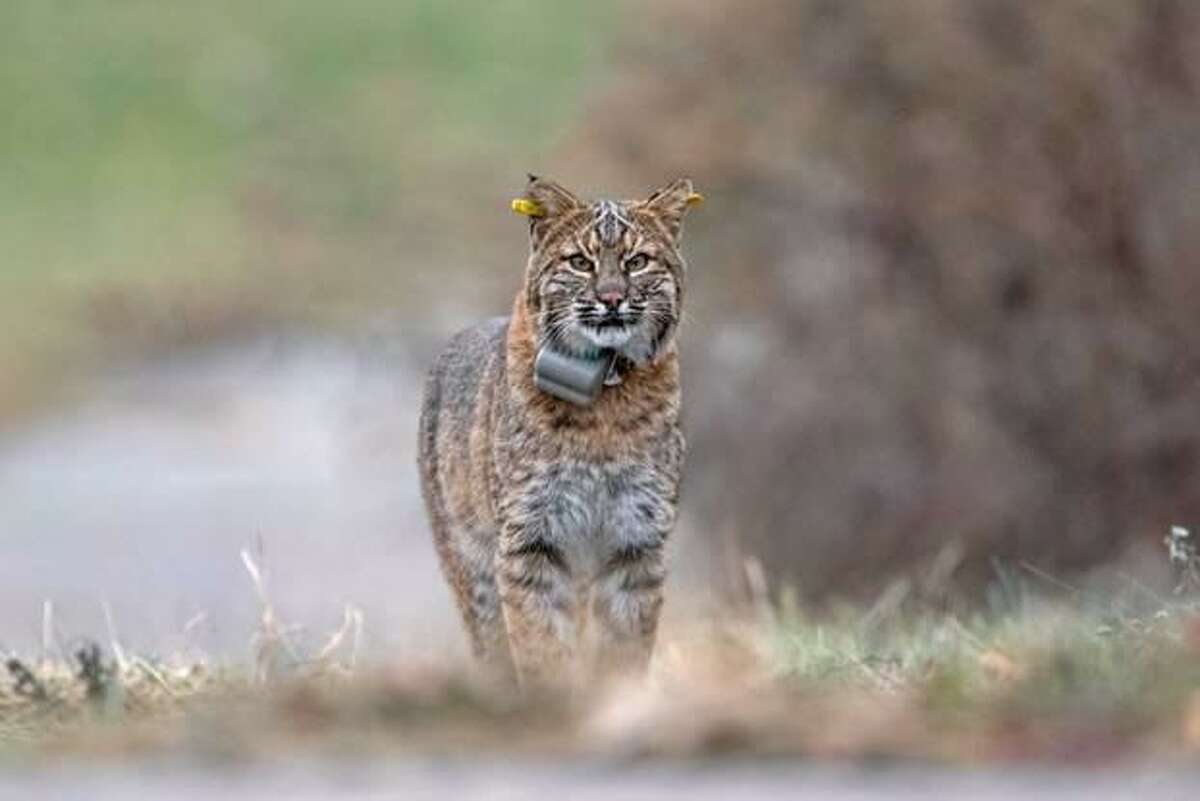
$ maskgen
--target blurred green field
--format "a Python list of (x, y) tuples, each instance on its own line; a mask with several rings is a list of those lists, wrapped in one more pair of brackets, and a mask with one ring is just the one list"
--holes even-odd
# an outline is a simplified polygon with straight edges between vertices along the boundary
[(0, 414), (32, 403), (74, 365), (132, 344), (165, 343), (212, 335), (268, 317), (345, 318), (392, 303), (412, 303), (421, 266), (473, 256), (455, 233), (463, 221), (491, 213), (501, 221), (503, 195), (568, 126), (613, 27), (608, 12), (575, 4), (353, 0), (333, 6), (311, 0), (254, 3), (57, 2), (10, 0), (0, 11), (0, 189)]

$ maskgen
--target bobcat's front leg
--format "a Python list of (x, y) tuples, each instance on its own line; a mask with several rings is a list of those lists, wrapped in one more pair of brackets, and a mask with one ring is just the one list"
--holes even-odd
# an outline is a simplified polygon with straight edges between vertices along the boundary
[(678, 493), (678, 465), (682, 450), (681, 439), (668, 438), (663, 449), (650, 460), (650, 466), (639, 465), (616, 474), (609, 484), (616, 490), (606, 531), (607, 547), (592, 594), (591, 609), (596, 631), (593, 667), (603, 675), (617, 673), (638, 677), (645, 674), (654, 647), (667, 569), (664, 549), (675, 521)]
[(571, 682), (578, 636), (579, 602), (564, 553), (539, 525), (510, 525), (502, 529), (496, 569), (504, 617), (514, 660), (521, 685), (526, 688), (567, 686)]
[(645, 673), (653, 650), (660, 611), (662, 606), (665, 569), (662, 538), (643, 544), (632, 544), (617, 548), (607, 559), (592, 596), (592, 612), (596, 627), (594, 668), (602, 676), (621, 674), (638, 677)]

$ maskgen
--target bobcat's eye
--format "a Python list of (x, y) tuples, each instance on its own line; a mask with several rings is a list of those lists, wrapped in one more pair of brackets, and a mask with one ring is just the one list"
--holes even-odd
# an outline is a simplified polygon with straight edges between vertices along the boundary
[(592, 261), (582, 254), (574, 254), (566, 259), (571, 268), (583, 272), (590, 272), (593, 266)]
[(638, 253), (626, 259), (625, 264), (626, 269), (630, 272), (636, 272), (645, 268), (650, 262), (649, 256), (643, 253)]

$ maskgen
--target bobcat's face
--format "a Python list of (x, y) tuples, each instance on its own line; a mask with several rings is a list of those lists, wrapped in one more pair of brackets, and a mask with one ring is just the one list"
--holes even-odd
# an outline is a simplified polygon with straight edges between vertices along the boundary
[(536, 314), (541, 340), (578, 355), (592, 355), (603, 349), (615, 350), (638, 365), (652, 361), (670, 340), (679, 321), (685, 266), (679, 252), (679, 233), (684, 209), (696, 198), (688, 181), (680, 181), (642, 201), (601, 201), (586, 204), (553, 183), (532, 179), (528, 194), (544, 214), (533, 218), (531, 229), (533, 248), (526, 280), (527, 299)]
[(678, 320), (682, 267), (673, 245), (631, 206), (603, 200), (577, 213), (567, 230), (536, 253), (540, 266), (537, 285), (543, 335), (568, 351), (582, 353), (604, 349), (618, 350), (639, 364), (653, 357), (674, 330)]

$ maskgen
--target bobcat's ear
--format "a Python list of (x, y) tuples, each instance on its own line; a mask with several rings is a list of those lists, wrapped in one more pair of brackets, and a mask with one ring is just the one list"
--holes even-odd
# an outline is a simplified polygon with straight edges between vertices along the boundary
[(513, 200), (511, 206), (514, 212), (529, 217), (531, 236), (536, 246), (555, 218), (565, 213), (582, 208), (584, 204), (573, 194), (556, 182), (529, 174), (529, 182), (523, 195)]
[(704, 201), (704, 196), (694, 191), (692, 180), (685, 178), (680, 178), (650, 195), (641, 205), (644, 210), (658, 217), (664, 224), (673, 237), (679, 237), (684, 215), (690, 207), (698, 205)]

